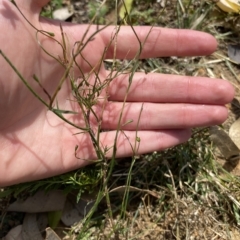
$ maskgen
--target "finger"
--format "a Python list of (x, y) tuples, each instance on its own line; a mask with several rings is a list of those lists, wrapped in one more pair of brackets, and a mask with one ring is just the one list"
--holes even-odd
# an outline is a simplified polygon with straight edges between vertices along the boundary
[(15, 1), (19, 8), (23, 9), (23, 11), (27, 13), (28, 11), (28, 14), (35, 13), (40, 13), (41, 9), (51, 1), (49, 0), (15, 0)]
[[(167, 56), (188, 56), (207, 55), (212, 53), (217, 48), (217, 43), (214, 37), (209, 34), (197, 31), (189, 30), (184, 30), (168, 29), (156, 27), (153, 28), (144, 26), (137, 26), (139, 27), (134, 27), (135, 31), (143, 46), (142, 52), (140, 57), (145, 58)], [(94, 25), (90, 27), (87, 25), (83, 25), (66, 23), (62, 23), (64, 31), (68, 37), (70, 45), (74, 45), (74, 43), (82, 39), (86, 32), (88, 37), (99, 31), (88, 43), (87, 46), (82, 53), (91, 64), (100, 60), (103, 54), (105, 54), (105, 58), (109, 58), (130, 59), (134, 58), (139, 50), (140, 46), (137, 38), (131, 27), (121, 26), (120, 30), (116, 35), (116, 27), (112, 26), (107, 27), (102, 30), (99, 30), (104, 26), (98, 26)], [(59, 21), (48, 20), (51, 26), (45, 26), (47, 31), (59, 32)], [(41, 19), (44, 24), (47, 20)], [(106, 46), (106, 54), (103, 52)], [(87, 37), (85, 39), (86, 42)]]
[(51, 1), (49, 0), (15, 0), (18, 6), (23, 8), (25, 10), (29, 11), (31, 13), (40, 13), (40, 12), (44, 6), (48, 4)]
[[(110, 27), (101, 32), (100, 33), (104, 42), (107, 47), (110, 44), (105, 58), (113, 58), (116, 50), (116, 58), (125, 59), (131, 59), (135, 57), (140, 48), (138, 39), (140, 40), (143, 45), (142, 52), (140, 56), (141, 58), (145, 58), (167, 56), (190, 56), (207, 55), (212, 53), (216, 49), (217, 43), (214, 37), (206, 33), (190, 30), (180, 30), (155, 27), (151, 28), (151, 27), (136, 26), (138, 27), (134, 27), (135, 33), (133, 31), (131, 27), (121, 27), (119, 32), (117, 34), (117, 38), (113, 42), (114, 30), (116, 33), (115, 27)], [(137, 40), (136, 34), (138, 38)]]
[(127, 103), (122, 111), (123, 103), (115, 103), (111, 102), (106, 105), (103, 115), (102, 129), (117, 129), (120, 113), (123, 112), (123, 116), (120, 125), (122, 129), (133, 130), (137, 129), (144, 130), (176, 129), (182, 129), (196, 127), (200, 127), (220, 124), (227, 119), (228, 111), (224, 106), (206, 105), (184, 104), (175, 104), (137, 103)]
[[(33, 163), (33, 169), (31, 169), (32, 165), (29, 163), (27, 170), (32, 173), (30, 178), (35, 179), (44, 178), (63, 173), (86, 166), (87, 165), (93, 163), (98, 159), (89, 134), (84, 134), (84, 133), (61, 139), (64, 141), (60, 142), (58, 138), (52, 140), (59, 144), (56, 149), (53, 150), (49, 156), (49, 161), (42, 164), (45, 155), (41, 156), (41, 157), (36, 154), (30, 159), (34, 162), (39, 164), (38, 169)], [(134, 154), (143, 154), (155, 151), (160, 151), (187, 141), (191, 135), (191, 129), (179, 129), (177, 130), (145, 131), (122, 131), (119, 132), (116, 142), (116, 150), (117, 148), (116, 158), (131, 156)], [(102, 151), (108, 149), (105, 155), (108, 158), (112, 158), (113, 152), (113, 147), (117, 133), (116, 131), (100, 132), (100, 146), (102, 147)], [(21, 171), (18, 175), (22, 175), (22, 179), (20, 178), (14, 180), (27, 181), (26, 173)], [(133, 152), (135, 144), (137, 150)], [(0, 186), (1, 184), (1, 174), (0, 176)], [(23, 161), (23, 165), (27, 163)], [(76, 150), (76, 145), (79, 148)], [(14, 179), (14, 174), (11, 178)], [(17, 182), (13, 182), (12, 184)]]
[[(59, 41), (60, 43), (63, 42), (63, 35), (64, 37), (64, 41), (66, 44), (67, 55), (70, 55), (70, 53), (77, 56), (76, 61), (81, 68), (83, 72), (91, 71), (95, 68), (96, 70), (100, 64), (103, 62), (104, 56), (105, 47), (100, 34), (96, 34), (102, 26), (98, 27), (97, 25), (89, 26), (91, 25), (82, 24), (82, 25), (64, 22), (58, 20), (48, 19), (41, 17), (40, 20), (41, 25), (45, 31), (52, 32), (55, 34), (55, 39)], [(63, 49), (58, 43), (51, 41), (46, 48), (55, 56), (63, 56)], [(60, 25), (61, 24), (63, 31), (64, 35), (61, 34)], [(80, 47), (81, 50), (77, 49)]]
[[(127, 101), (136, 102), (148, 102), (171, 103), (188, 103), (211, 104), (221, 105), (230, 102), (234, 96), (234, 88), (230, 83), (224, 80), (199, 77), (195, 77), (171, 75), (152, 73), (147, 74), (141, 73), (136, 73), (134, 76), (129, 93), (127, 97)], [(130, 75), (126, 74), (122, 74), (114, 80), (110, 86), (108, 94), (109, 94), (109, 100), (116, 101), (121, 101), (125, 98), (128, 86), (129, 86), (129, 79)]]
[[(144, 154), (149, 153), (155, 151), (160, 151), (177, 145), (187, 141), (191, 136), (191, 129), (179, 129), (177, 130), (172, 130), (150, 131), (138, 131), (137, 133), (134, 131), (120, 131), (117, 138), (116, 145), (117, 152), (116, 153), (116, 158), (126, 157), (131, 156), (134, 154)], [(81, 147), (76, 153), (79, 160), (73, 159), (73, 161), (68, 161), (70, 164), (72, 169), (78, 168), (94, 162), (96, 158), (97, 160), (96, 152), (91, 143), (91, 141), (88, 136), (84, 141), (80, 141), (79, 144)], [(102, 150), (108, 149), (105, 156), (108, 158), (112, 158), (113, 154), (113, 147), (116, 135), (116, 131), (110, 131), (106, 132), (102, 132), (100, 135), (100, 145), (102, 146)], [(84, 147), (81, 146), (85, 146), (88, 141), (88, 146), (92, 146), (91, 148), (88, 148), (84, 154)], [(72, 151), (76, 144), (76, 141), (74, 146), (68, 147)], [(92, 160), (86, 160), (90, 158)]]
[(40, 8), (41, 11), (41, 8), (47, 5), (51, 0), (28, 0), (30, 1), (32, 5), (36, 5), (39, 9)]
[[(155, 151), (160, 151), (169, 148), (187, 141), (191, 135), (191, 131), (188, 129), (184, 129), (182, 130), (173, 130), (151, 131), (138, 131), (140, 132), (129, 131), (120, 132), (117, 141), (117, 153), (116, 157), (118, 158), (130, 156), (133, 156), (133, 154), (144, 154), (149, 153)], [(110, 148), (113, 144), (116, 134), (117, 133), (114, 131), (101, 133), (101, 142), (103, 147), (109, 147), (109, 151), (107, 153), (107, 157), (111, 159), (113, 152), (113, 148)], [(135, 147), (135, 152), (134, 150)]]

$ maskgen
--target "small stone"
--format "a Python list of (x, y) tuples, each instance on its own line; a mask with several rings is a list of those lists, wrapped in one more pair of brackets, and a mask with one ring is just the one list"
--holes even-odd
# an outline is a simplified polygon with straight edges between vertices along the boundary
[(58, 9), (53, 12), (53, 18), (59, 20), (64, 21), (71, 17), (73, 14), (73, 12), (68, 9), (70, 8), (66, 7), (64, 8)]

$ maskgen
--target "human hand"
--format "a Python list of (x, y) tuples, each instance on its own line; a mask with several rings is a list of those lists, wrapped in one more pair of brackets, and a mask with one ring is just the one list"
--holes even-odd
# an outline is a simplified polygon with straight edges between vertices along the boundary
[[(4, 59), (0, 57), (1, 72), (0, 73), (0, 186), (4, 186), (49, 177), (82, 167), (97, 159), (92, 142), (88, 134), (78, 134), (75, 128), (60, 119), (35, 98)], [(124, 132), (119, 133), (117, 144), (117, 157), (129, 156), (133, 154), (131, 146), (136, 140), (136, 129), (138, 128), (137, 136), (141, 139), (137, 154), (163, 150), (188, 140), (191, 134), (190, 128), (219, 124), (227, 118), (227, 109), (223, 106), (233, 98), (234, 88), (226, 81), (206, 78), (168, 75), (153, 73), (135, 73), (123, 114), (122, 123)], [(63, 67), (53, 59), (48, 56), (40, 49), (35, 36), (36, 32), (22, 17), (14, 5), (7, 0), (0, 0), (0, 48), (37, 93), (47, 101), (47, 97), (40, 86), (31, 78), (35, 74), (40, 79), (41, 83), (50, 95), (53, 94), (64, 71)], [(168, 56), (187, 56), (206, 55), (212, 53), (216, 48), (216, 40), (208, 34), (189, 30), (178, 30), (158, 28), (140, 27), (134, 27), (140, 40), (144, 41), (150, 30), (150, 34), (143, 47), (141, 58)], [(129, 81), (129, 75), (121, 74), (112, 81), (105, 96), (108, 100), (105, 104), (103, 109), (100, 138), (101, 146), (113, 147), (119, 117)], [(79, 57), (78, 62), (84, 74), (91, 72), (91, 66), (97, 66), (103, 55), (105, 47), (108, 46), (114, 32), (114, 27), (107, 27), (96, 35), (93, 40), (88, 43), (82, 53), (85, 59)], [(58, 21), (38, 17), (41, 9), (49, 0), (18, 0), (17, 4), (26, 17), (36, 28), (55, 33), (56, 38), (60, 43), (62, 38)], [(135, 57), (139, 47), (136, 37), (130, 27), (121, 27), (118, 36), (116, 58), (123, 59), (130, 59)], [(72, 48), (74, 43), (80, 40), (89, 26), (66, 23), (62, 23), (63, 30), (68, 37), (69, 44)], [(69, 81), (65, 81), (57, 97), (58, 103), (66, 109), (76, 111), (76, 105), (70, 101), (72, 92)], [(59, 45), (47, 38), (41, 37), (41, 43), (55, 56), (63, 56)], [(80, 110), (77, 116), (67, 115), (66, 117), (78, 125), (84, 127), (83, 117)], [(101, 81), (107, 78), (108, 72), (101, 63), (99, 74)], [(114, 58), (114, 46), (112, 42), (106, 53), (105, 58)], [(91, 26), (89, 33), (96, 31), (96, 26)], [(111, 158), (112, 148), (105, 154)], [(75, 152), (75, 145), (79, 146), (76, 159)], [(91, 125), (97, 127), (97, 123), (93, 121)], [(131, 123), (123, 125), (131, 118)]]

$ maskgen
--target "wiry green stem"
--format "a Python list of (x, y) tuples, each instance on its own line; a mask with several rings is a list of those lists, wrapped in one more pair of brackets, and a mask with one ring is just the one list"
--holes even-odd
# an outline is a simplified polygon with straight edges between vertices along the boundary
[[(83, 131), (89, 131), (89, 129), (87, 128), (83, 128), (73, 123), (64, 117), (63, 114), (67, 114), (70, 113), (74, 114), (74, 112), (73, 111), (63, 110), (53, 108), (37, 94), (34, 90), (28, 83), (25, 79), (19, 72), (17, 69), (2, 51), (1, 49), (0, 52), (0, 56), (1, 54), (6, 61), (11, 67), (24, 84), (35, 97), (50, 110), (60, 118), (67, 123), (74, 127)], [(35, 80), (36, 77), (33, 76)]]

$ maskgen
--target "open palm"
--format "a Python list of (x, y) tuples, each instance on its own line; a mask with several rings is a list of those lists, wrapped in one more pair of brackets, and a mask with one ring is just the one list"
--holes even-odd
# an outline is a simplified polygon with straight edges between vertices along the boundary
[[(92, 142), (88, 134), (74, 134), (79, 132), (72, 126), (64, 122), (50, 111), (30, 92), (5, 60), (1, 56), (0, 61), (1, 70), (0, 78), (0, 187), (26, 181), (30, 181), (63, 173), (84, 166), (97, 158)], [(117, 145), (117, 157), (128, 156), (132, 154), (132, 146), (136, 139), (136, 128), (141, 139), (138, 154), (161, 150), (175, 145), (187, 140), (190, 136), (190, 128), (218, 124), (224, 121), (227, 116), (227, 109), (223, 106), (233, 98), (234, 90), (227, 81), (181, 76), (165, 75), (153, 73), (135, 73), (123, 115), (122, 122), (124, 133), (119, 134)], [(6, 0), (0, 0), (0, 48), (37, 93), (47, 102), (48, 97), (39, 84), (33, 80), (33, 75), (37, 76), (45, 90), (52, 96), (53, 95), (64, 72), (64, 68), (55, 60), (42, 51), (36, 39), (36, 31), (24, 19), (13, 4)], [(156, 28), (134, 27), (139, 39), (143, 42), (150, 33), (145, 43), (140, 58), (167, 56), (188, 56), (209, 54), (216, 49), (216, 40), (208, 34), (187, 30), (179, 30)], [(139, 49), (138, 40), (130, 27), (122, 27), (118, 33), (117, 46), (110, 42), (115, 31), (115, 27), (107, 27), (92, 39), (77, 59), (83, 73), (76, 72), (76, 77), (93, 72), (90, 66), (99, 67), (99, 77), (102, 82), (109, 74), (100, 63), (106, 47), (105, 58), (133, 59)], [(102, 148), (112, 146), (118, 125), (118, 121), (129, 80), (129, 75), (123, 74), (115, 78), (110, 84), (107, 94), (103, 93), (102, 99), (108, 98), (103, 108), (95, 108), (100, 112), (104, 109), (102, 116), (100, 140)], [(41, 7), (49, 1), (31, 0), (18, 0), (17, 4), (28, 20), (37, 28), (54, 33), (58, 42), (62, 41), (59, 21), (52, 20), (39, 17)], [(75, 42), (80, 41), (89, 26), (62, 23), (63, 30), (68, 38), (68, 44), (72, 49)], [(76, 105), (72, 100), (72, 94), (70, 84), (66, 80), (57, 96), (58, 105), (65, 109), (76, 111)], [(63, 59), (62, 52), (59, 44), (44, 36), (40, 36), (39, 40), (44, 48), (57, 58)], [(79, 126), (85, 127), (81, 110), (78, 114), (64, 116)], [(92, 26), (89, 31), (89, 35), (95, 32), (98, 27)], [(78, 148), (77, 153), (78, 158), (74, 157), (76, 144)], [(89, 80), (93, 79), (96, 75), (90, 73)], [(111, 147), (107, 154), (109, 158), (112, 153)], [(123, 125), (130, 119), (131, 123)], [(93, 120), (93, 128), (97, 126)], [(138, 124), (140, 113), (141, 117)]]

